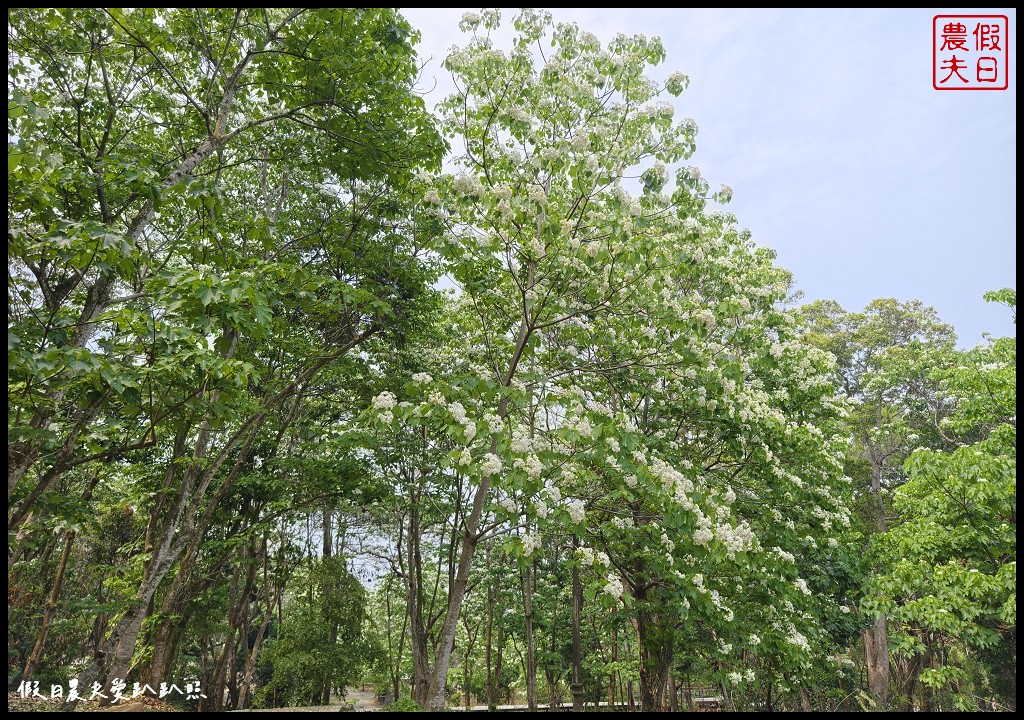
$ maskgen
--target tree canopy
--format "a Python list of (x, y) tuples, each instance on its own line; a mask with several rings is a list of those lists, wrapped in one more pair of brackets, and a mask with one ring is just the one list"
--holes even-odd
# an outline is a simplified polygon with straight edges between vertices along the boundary
[[(539, 10), (520, 10), (505, 48), (499, 11), (466, 14), (460, 26), (468, 38), (444, 60), (457, 89), (430, 112), (418, 88), (417, 32), (394, 9), (11, 9), (9, 13), (8, 316), (9, 414), (9, 682), (27, 699), (51, 686), (93, 688), (103, 705), (179, 685), (181, 709), (210, 711), (323, 703), (366, 681), (402, 709), (511, 702), (671, 711), (712, 700), (728, 710), (1015, 707), (1015, 338), (998, 338), (965, 352), (932, 307), (887, 297), (851, 314), (833, 300), (795, 305), (793, 279), (727, 209), (732, 189), (714, 190), (689, 160), (696, 148), (697, 122), (676, 117), (689, 78), (656, 70), (669, 54), (659, 38), (620, 35), (608, 42)], [(1015, 310), (1014, 290), (987, 296)]]

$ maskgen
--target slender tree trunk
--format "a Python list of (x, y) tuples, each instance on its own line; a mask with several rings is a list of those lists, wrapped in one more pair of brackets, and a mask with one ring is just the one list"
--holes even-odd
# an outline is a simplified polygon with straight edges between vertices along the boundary
[[(486, 475), (481, 480), (472, 499), (471, 510), (465, 522), (458, 567), (450, 588), (447, 610), (441, 632), (428, 691), (428, 709), (435, 712), (444, 710), (446, 702), (446, 680), (454, 644), (457, 623), (466, 594), (473, 557), (480, 539), (479, 530), (492, 478)], [(521, 321), (516, 343), (502, 384), (506, 387), (510, 386), (533, 330), (528, 317), (524, 316)], [(530, 259), (527, 269), (526, 290), (532, 289), (535, 284), (536, 260)], [(507, 394), (499, 402), (497, 415), (503, 422), (509, 413)], [(490, 444), (490, 452), (494, 454), (497, 450), (497, 437), (493, 437)], [(543, 212), (538, 218), (537, 235), (539, 240), (543, 222)]]
[(263, 571), (263, 591), (265, 604), (263, 617), (260, 628), (257, 633), (251, 650), (249, 651), (247, 641), (245, 646), (247, 653), (244, 671), (239, 690), (237, 705), (238, 709), (247, 709), (251, 703), (251, 687), (255, 672), (256, 664), (262, 642), (266, 635), (273, 613), (274, 600), (272, 596), (268, 565), (270, 560), (265, 536), (262, 542), (261, 556)]
[(422, 556), (420, 548), (421, 534), (419, 507), (419, 494), (414, 493), (409, 513), (409, 527), (407, 543), (407, 602), (410, 618), (410, 638), (413, 666), (411, 696), (419, 704), (425, 707), (429, 699), (430, 671), (428, 653), (428, 637), (424, 619), (426, 611), (424, 587), (422, 571)]
[[(485, 638), (486, 691), (486, 701), (489, 711), (494, 711), (496, 706), (494, 681), (492, 661), (492, 647), (494, 619), (495, 585), (498, 578), (494, 578), (488, 585), (487, 596), (487, 622)], [(490, 565), (491, 549), (489, 545), (486, 549), (486, 566), (490, 573)]]
[(799, 694), (801, 706), (801, 710), (805, 712), (812, 712), (812, 708), (809, 695), (804, 685), (800, 683), (799, 690)]
[(154, 688), (158, 688), (160, 682), (166, 681), (170, 674), (187, 622), (192, 614), (187, 611), (182, 617), (169, 620), (160, 624), (152, 638), (153, 652), (152, 658), (147, 671), (142, 675), (147, 683)]
[(533, 626), (533, 608), (532, 559), (528, 559), (525, 564), (525, 568), (520, 570), (520, 581), (523, 601), (524, 617), (524, 630), (526, 646), (526, 674), (527, 702), (529, 711), (533, 712), (537, 711), (536, 659), (535, 636)]
[[(333, 509), (329, 503), (323, 509), (323, 525), (322, 554), (324, 559), (331, 558), (333, 554), (333, 546), (334, 542), (332, 520), (333, 522)], [(325, 676), (321, 699), (321, 705), (330, 705), (331, 689), (332, 682), (330, 675), (325, 673)], [(337, 622), (333, 622), (331, 628), (330, 638), (331, 648), (337, 643), (338, 626)]]
[[(553, 593), (551, 609), (550, 648), (551, 657), (556, 657), (558, 647), (557, 640), (558, 618), (558, 601), (559, 597), (557, 593)], [(556, 709), (557, 704), (560, 700), (559, 694), (556, 687), (556, 678), (554, 668), (549, 661), (545, 674), (549, 689), (549, 705), (552, 710)], [(554, 564), (557, 566), (559, 558), (557, 547), (554, 554)]]
[[(573, 712), (582, 712), (584, 708), (582, 669), (582, 654), (580, 629), (583, 597), (579, 563), (575, 558), (575, 553), (579, 545), (579, 538), (574, 534), (573, 539), (574, 558), (571, 572), (572, 576), (572, 673), (571, 692), (573, 699)], [(614, 710), (614, 674), (609, 683), (609, 709)], [(613, 659), (615, 652), (615, 639), (613, 633), (612, 646)]]
[(23, 682), (30, 680), (40, 662), (44, 645), (53, 619), (56, 614), (60, 592), (62, 585), (68, 560), (73, 546), (76, 533), (70, 530), (65, 533), (65, 541), (49, 597), (46, 602), (42, 619), (35, 643), (25, 665), (22, 677)]
[(504, 622), (499, 622), (497, 630), (496, 645), (497, 654), (495, 660), (494, 683), (495, 705), (500, 699), (500, 685), (501, 681), (504, 650), (505, 643), (504, 630)]

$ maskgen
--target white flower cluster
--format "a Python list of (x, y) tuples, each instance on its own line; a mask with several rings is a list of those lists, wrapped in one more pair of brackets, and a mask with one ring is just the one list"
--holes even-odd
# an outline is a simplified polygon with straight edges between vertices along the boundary
[(648, 111), (651, 117), (666, 119), (671, 120), (675, 113), (675, 109), (673, 105), (664, 101), (658, 101), (651, 106)]
[(432, 377), (428, 373), (423, 372), (419, 373), (414, 373), (412, 376), (412, 380), (417, 383), (424, 384), (428, 384), (432, 382)]
[(677, 71), (670, 74), (666, 80), (665, 88), (673, 95), (679, 95), (688, 85), (690, 81), (688, 76), (685, 73)]
[(543, 499), (539, 499), (534, 502), (534, 506), (537, 513), (538, 517), (542, 518), (546, 518), (549, 513), (549, 509), (547, 503)]
[(562, 497), (560, 489), (549, 480), (545, 485), (545, 489), (549, 497), (554, 504), (560, 503)]
[(617, 600), (621, 600), (624, 593), (624, 588), (620, 579), (613, 575), (608, 575), (603, 590)]
[(754, 541), (754, 535), (747, 521), (745, 520), (735, 527), (724, 523), (716, 525), (715, 535), (725, 546), (729, 559), (735, 559), (735, 553), (748, 550), (753, 547)]
[(734, 618), (734, 612), (728, 607), (727, 607), (721, 597), (720, 593), (716, 590), (711, 590), (709, 595), (713, 603), (719, 611), (721, 611), (723, 618), (726, 622), (732, 622)]
[(699, 545), (704, 546), (711, 542), (714, 536), (711, 527), (711, 520), (706, 516), (702, 514), (698, 516), (698, 526), (694, 534), (694, 542)]
[(468, 418), (465, 410), (461, 403), (457, 402), (453, 402), (447, 408), (456, 421), (462, 425), (467, 442), (471, 442), (477, 433), (477, 429), (475, 423)]
[(464, 173), (459, 175), (455, 179), (454, 184), (457, 191), (465, 196), (476, 197), (481, 197), (484, 193), (484, 189), (482, 184), (479, 179), (474, 175)]
[(513, 498), (509, 496), (505, 496), (499, 500), (498, 505), (511, 515), (517, 517), (519, 516), (519, 509)]
[(583, 522), (585, 518), (585, 509), (584, 502), (579, 499), (573, 499), (567, 502), (567, 510), (573, 522), (578, 524)]
[(748, 645), (751, 647), (755, 647), (761, 643), (760, 639), (758, 635), (752, 633), (748, 640)]
[(785, 561), (795, 564), (795, 559), (794, 555), (777, 546), (772, 549), (778, 557)]
[(805, 651), (809, 651), (810, 647), (807, 639), (804, 635), (800, 633), (794, 628), (787, 638), (787, 642)]
[(484, 414), (484, 421), (488, 424), (490, 432), (494, 434), (500, 433), (503, 428), (503, 423), (498, 415), (491, 413)]
[(544, 189), (536, 185), (530, 185), (527, 189), (527, 195), (530, 201), (542, 206), (546, 204), (548, 199)]
[(524, 534), (521, 540), (523, 547), (523, 553), (525, 557), (529, 557), (533, 552), (541, 547), (541, 540), (538, 536), (529, 534)]
[(534, 454), (530, 454), (523, 463), (524, 468), (527, 474), (531, 479), (535, 479), (539, 478), (543, 470), (543, 465), (539, 458)]
[(795, 587), (799, 590), (805, 595), (810, 596), (811, 592), (809, 588), (805, 579), (801, 578), (797, 578), (794, 582)]
[(661, 480), (662, 485), (665, 490), (669, 492), (675, 492), (680, 491), (685, 494), (693, 491), (693, 483), (680, 472), (659, 458), (653, 458), (650, 463), (649, 469), (654, 476)]
[(584, 437), (591, 437), (593, 433), (593, 430), (587, 418), (581, 417), (576, 422), (573, 427), (578, 433)]
[(397, 405), (397, 400), (394, 394), (388, 391), (384, 391), (371, 400), (374, 408), (382, 410), (388, 410), (393, 408)]
[(495, 453), (488, 453), (484, 456), (484, 460), (481, 466), (481, 472), (486, 476), (493, 476), (501, 471), (503, 467), (501, 459)]
[[(695, 314), (695, 319), (702, 324), (709, 330), (715, 328), (716, 320), (714, 313), (709, 309), (706, 308), (699, 311)], [(694, 259), (698, 261), (695, 254)]]
[(631, 517), (626, 517), (622, 518), (617, 516), (613, 517), (611, 521), (614, 526), (619, 529), (630, 529), (634, 527), (633, 521)]

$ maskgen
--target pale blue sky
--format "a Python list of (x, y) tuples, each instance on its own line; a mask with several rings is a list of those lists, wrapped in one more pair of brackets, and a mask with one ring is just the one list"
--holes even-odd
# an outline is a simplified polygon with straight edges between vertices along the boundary
[[(985, 290), (1016, 286), (1016, 15), (1015, 10), (882, 10), (552, 9), (554, 20), (573, 22), (607, 42), (620, 32), (661, 36), (668, 60), (650, 74), (659, 78), (679, 69), (691, 76), (690, 88), (675, 100), (678, 118), (693, 117), (701, 128), (692, 160), (715, 189), (724, 182), (735, 190), (729, 208), (758, 243), (776, 249), (779, 264), (792, 271), (806, 299), (835, 298), (849, 311), (860, 310), (873, 298), (921, 299), (956, 327), (962, 347), (974, 346), (986, 331), (996, 336), (1016, 334), (1007, 309), (983, 301)], [(1006, 14), (1009, 18), (1009, 90), (943, 93), (932, 88), (932, 19), (935, 14)], [(403, 14), (424, 35), (419, 47), (426, 88), (437, 87), (426, 99), (432, 104), (453, 87), (440, 63), (452, 45), (466, 43), (458, 27), (461, 9), (403, 9)], [(515, 10), (504, 10), (503, 18), (509, 26)]]

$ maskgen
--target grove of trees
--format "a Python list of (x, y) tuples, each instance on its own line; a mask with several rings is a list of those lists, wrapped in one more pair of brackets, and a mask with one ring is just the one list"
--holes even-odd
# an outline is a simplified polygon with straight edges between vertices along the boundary
[[(538, 10), (517, 13), (510, 46), (497, 47), (501, 15), (492, 10), (463, 16), (467, 41), (444, 60), (457, 90), (431, 112), (418, 89), (417, 32), (394, 9), (12, 9), (8, 12), (9, 690), (29, 695), (52, 685), (155, 693), (162, 683), (203, 688), (177, 704), (199, 711), (323, 704), (363, 682), (404, 709), (466, 705), (621, 704), (633, 710), (680, 710), (711, 694), (728, 710), (1015, 709), (1015, 337), (960, 351), (952, 328), (921, 302), (880, 299), (853, 313), (828, 300), (799, 305), (791, 278), (725, 208), (733, 191), (716, 190), (690, 165), (698, 127), (673, 113), (689, 79), (679, 72), (651, 79), (667, 52), (658, 38), (618, 36), (609, 43)], [(1015, 314), (1015, 290), (987, 294)]]

